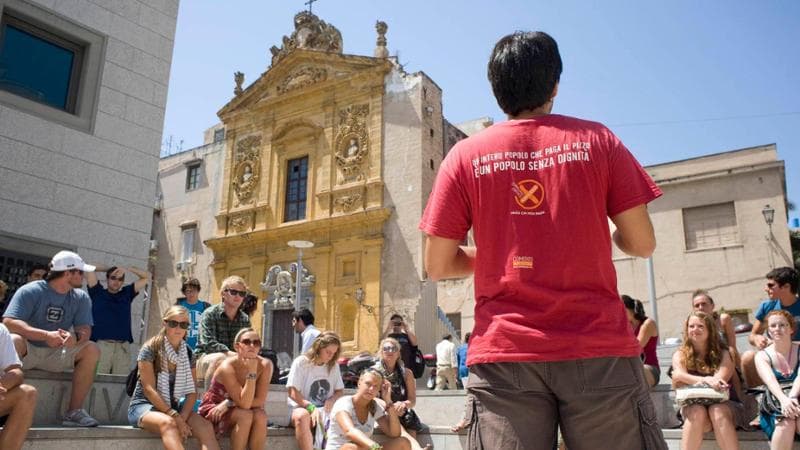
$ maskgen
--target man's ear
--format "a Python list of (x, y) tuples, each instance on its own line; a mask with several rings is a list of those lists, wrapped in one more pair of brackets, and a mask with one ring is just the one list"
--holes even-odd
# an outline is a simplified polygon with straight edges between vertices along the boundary
[(558, 94), (559, 82), (556, 82), (556, 83), (552, 92), (551, 96), (551, 100), (553, 100), (557, 95)]

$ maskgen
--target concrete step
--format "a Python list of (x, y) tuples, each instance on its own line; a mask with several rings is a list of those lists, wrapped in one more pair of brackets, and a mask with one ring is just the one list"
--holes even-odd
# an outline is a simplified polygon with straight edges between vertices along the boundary
[[(87, 429), (55, 428), (34, 428), (29, 431), (27, 440), (23, 448), (27, 450), (106, 450), (112, 441), (114, 450), (157, 450), (162, 448), (160, 438), (153, 434), (126, 426), (102, 426), (97, 428)], [(436, 450), (460, 450), (466, 448), (466, 432), (455, 434), (442, 427), (432, 427), (429, 434), (420, 434), (420, 440), (423, 444), (431, 442)], [(271, 428), (268, 432), (266, 448), (273, 450), (297, 450), (293, 429)], [(765, 450), (769, 448), (765, 435), (760, 432), (738, 432), (740, 450)], [(669, 449), (680, 450), (681, 429), (669, 429), (663, 431)], [(718, 449), (713, 433), (707, 433), (700, 450), (711, 450)], [(197, 440), (190, 439), (187, 445), (187, 449), (199, 449)], [(228, 449), (230, 445), (226, 437), (221, 442), (223, 448)], [(795, 443), (793, 449), (800, 449), (800, 444)], [(377, 436), (379, 441), (383, 440), (381, 436)]]
[[(114, 450), (158, 450), (163, 449), (160, 437), (145, 431), (126, 426), (102, 426), (95, 428), (32, 428), (29, 432), (23, 450), (108, 450), (112, 441)], [(437, 449), (461, 449), (466, 447), (466, 434), (455, 434), (444, 428), (432, 428), (428, 434), (420, 434), (419, 439), (424, 445), (430, 443)], [(297, 450), (293, 429), (281, 428), (269, 428), (266, 448), (273, 450)], [(199, 443), (194, 439), (190, 439), (187, 443), (187, 449), (199, 449)], [(228, 438), (224, 438), (219, 441), (223, 449), (230, 449)], [(378, 435), (376, 440), (383, 441), (383, 436)]]

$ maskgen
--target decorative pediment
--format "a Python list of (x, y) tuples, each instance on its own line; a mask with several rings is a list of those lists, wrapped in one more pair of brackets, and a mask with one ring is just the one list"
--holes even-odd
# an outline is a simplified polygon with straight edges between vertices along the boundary
[(325, 68), (315, 67), (303, 67), (287, 75), (282, 82), (277, 85), (276, 92), (279, 95), (295, 89), (311, 85), (323, 81), (327, 79), (328, 73)]
[(284, 36), (282, 40), (282, 46), (279, 48), (275, 46), (271, 47), (270, 51), (272, 55), (272, 65), (275, 65), (293, 51), (297, 49), (302, 49), (313, 50), (332, 53), (341, 54), (343, 46), (341, 34), (337, 28), (327, 23), (309, 11), (303, 11), (295, 15), (294, 22), (295, 29), (290, 36)]

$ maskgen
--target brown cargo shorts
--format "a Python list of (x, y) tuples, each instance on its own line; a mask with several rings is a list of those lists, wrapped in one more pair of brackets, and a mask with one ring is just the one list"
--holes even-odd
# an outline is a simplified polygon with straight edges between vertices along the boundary
[(657, 422), (655, 410), (644, 379), (641, 360), (637, 357), (627, 358), (610, 357), (554, 362), (478, 364), (471, 366), (468, 382), (467, 417), (472, 419), (466, 447), (471, 450), (553, 450), (559, 425), (568, 450), (595, 450), (605, 448), (620, 450), (666, 450), (667, 446)]

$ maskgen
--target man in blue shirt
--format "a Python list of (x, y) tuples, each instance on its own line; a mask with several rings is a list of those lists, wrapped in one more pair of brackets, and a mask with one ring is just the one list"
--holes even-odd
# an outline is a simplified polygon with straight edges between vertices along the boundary
[(131, 303), (141, 290), (145, 288), (149, 278), (148, 272), (132, 267), (127, 269), (139, 278), (134, 283), (124, 286), (126, 268), (117, 266), (105, 267), (97, 265), (97, 270), (106, 272), (107, 287), (103, 287), (99, 282), (95, 272), (87, 272), (86, 277), (89, 294), (92, 300), (92, 311), (94, 322), (91, 339), (98, 344), (101, 354), (96, 372), (118, 375), (127, 375), (133, 366), (129, 346), (133, 341), (131, 326)]
[[(764, 334), (766, 327), (764, 319), (769, 312), (775, 310), (787, 310), (800, 325), (800, 301), (798, 301), (798, 272), (793, 268), (787, 267), (775, 268), (767, 273), (765, 289), (769, 299), (761, 302), (755, 314), (755, 318), (751, 332), (748, 338), (750, 344), (758, 350), (762, 350), (770, 344), (769, 336)], [(763, 384), (755, 368), (755, 351), (746, 351), (742, 356), (742, 369), (747, 387), (753, 387)], [(800, 341), (800, 327), (797, 327), (793, 340)]]
[(468, 343), (471, 336), (471, 332), (467, 332), (464, 336), (464, 340), (462, 344), (458, 347), (457, 351), (458, 367), (458, 376), (462, 383), (462, 388), (466, 389), (468, 374), (469, 376), (468, 368), (466, 362), (467, 361)]
[(81, 290), (84, 272), (94, 271), (95, 267), (85, 263), (78, 254), (68, 251), (61, 251), (53, 257), (46, 279), (27, 283), (16, 291), (3, 317), (3, 322), (11, 333), (15, 348), (27, 369), (39, 369), (54, 372), (63, 372), (73, 369), (72, 386), (68, 409), (61, 425), (68, 426), (92, 427), (100, 424), (81, 408), (94, 380), (95, 369), (100, 353), (98, 346), (90, 340), (92, 326), (91, 301), (87, 293)]

